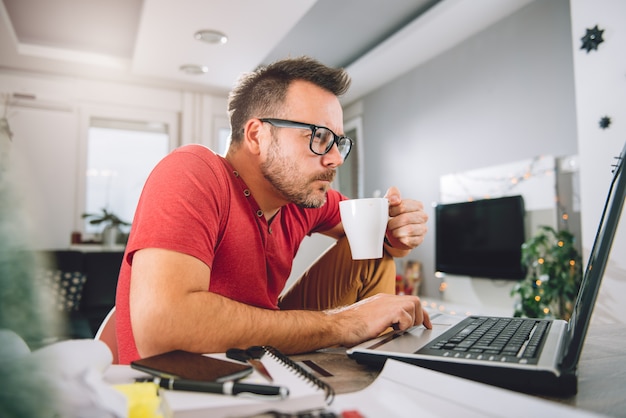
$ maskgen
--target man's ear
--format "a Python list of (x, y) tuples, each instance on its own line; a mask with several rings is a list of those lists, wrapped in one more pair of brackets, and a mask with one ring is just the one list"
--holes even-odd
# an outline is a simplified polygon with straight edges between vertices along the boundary
[(244, 137), (243, 139), (244, 145), (252, 154), (257, 155), (261, 154), (262, 145), (262, 141), (264, 136), (265, 128), (264, 123), (257, 119), (249, 119), (244, 128)]

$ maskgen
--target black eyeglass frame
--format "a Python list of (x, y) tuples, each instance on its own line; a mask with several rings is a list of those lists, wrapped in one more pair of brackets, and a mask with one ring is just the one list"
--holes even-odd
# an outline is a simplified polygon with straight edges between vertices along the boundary
[[(285, 128), (310, 129), (311, 133), (309, 145), (310, 150), (315, 154), (321, 156), (325, 155), (332, 149), (333, 145), (337, 144), (338, 150), (341, 150), (340, 142), (347, 141), (347, 144), (349, 144), (347, 152), (342, 157), (344, 161), (349, 154), (355, 142), (350, 138), (346, 136), (340, 136), (336, 134), (329, 128), (312, 124), (283, 119), (267, 118), (260, 118), (260, 122), (268, 123), (273, 126)], [(321, 128), (328, 130), (333, 136), (333, 141), (328, 144), (322, 153), (315, 151), (313, 147), (313, 139), (314, 141), (316, 131)]]

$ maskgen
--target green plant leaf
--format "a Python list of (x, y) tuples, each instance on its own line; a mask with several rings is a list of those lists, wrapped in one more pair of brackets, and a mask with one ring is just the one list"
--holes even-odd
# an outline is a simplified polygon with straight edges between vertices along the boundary
[(511, 292), (511, 296), (520, 298), (515, 307), (515, 316), (540, 317), (556, 317), (564, 319), (569, 319), (582, 277), (582, 259), (575, 246), (576, 241), (574, 235), (566, 230), (557, 231), (549, 226), (540, 226), (535, 235), (527, 240), (522, 246), (521, 262), (526, 268), (527, 273), (526, 277), (515, 285)]

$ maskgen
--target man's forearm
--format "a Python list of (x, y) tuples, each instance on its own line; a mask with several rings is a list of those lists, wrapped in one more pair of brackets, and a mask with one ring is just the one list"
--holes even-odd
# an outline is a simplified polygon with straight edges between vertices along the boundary
[(305, 352), (342, 343), (338, 329), (338, 318), (331, 318), (328, 313), (313, 311), (277, 311), (259, 308), (243, 304), (210, 292), (192, 292), (182, 300), (174, 301), (166, 306), (145, 307), (149, 311), (142, 314), (137, 310), (137, 318), (133, 318), (133, 327), (138, 350), (142, 357), (176, 349), (202, 353), (215, 352), (222, 352), (232, 347), (244, 347), (261, 344), (275, 346), (286, 353)]

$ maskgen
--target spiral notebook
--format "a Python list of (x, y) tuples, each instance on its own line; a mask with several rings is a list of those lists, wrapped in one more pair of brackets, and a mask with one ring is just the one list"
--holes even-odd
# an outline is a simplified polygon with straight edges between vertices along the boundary
[[(283, 400), (262, 398), (264, 397), (233, 396), (161, 389), (160, 393), (164, 414), (169, 418), (224, 417), (241, 417), (271, 411), (292, 414), (303, 411), (324, 409), (331, 403), (334, 397), (334, 391), (330, 386), (290, 359), (275, 348), (265, 345), (265, 353), (260, 360), (274, 379), (272, 385), (285, 386), (289, 389), (289, 397)], [(242, 382), (260, 384), (267, 384), (267, 380), (255, 371), (250, 375), (238, 381)], [(224, 354), (213, 354), (209, 356), (230, 361)]]

